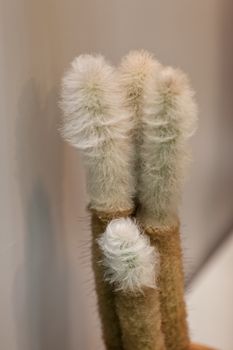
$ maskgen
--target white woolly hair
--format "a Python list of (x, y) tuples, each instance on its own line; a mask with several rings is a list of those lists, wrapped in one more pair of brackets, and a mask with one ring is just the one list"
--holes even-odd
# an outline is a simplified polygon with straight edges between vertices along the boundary
[(123, 103), (130, 115), (133, 123), (134, 157), (134, 169), (135, 179), (138, 188), (138, 179), (140, 171), (140, 147), (142, 135), (141, 131), (142, 123), (143, 106), (145, 90), (149, 80), (152, 75), (156, 76), (161, 69), (161, 64), (156, 60), (155, 60), (151, 54), (143, 50), (132, 51), (122, 59), (119, 69), (119, 74), (120, 86), (122, 90), (123, 99)]
[(121, 290), (125, 292), (142, 292), (145, 287), (156, 288), (156, 281), (159, 270), (159, 254), (152, 245), (151, 247), (149, 237), (141, 232), (135, 221), (129, 218), (113, 219), (107, 226), (106, 230), (98, 241), (104, 257), (102, 262), (106, 268), (105, 273), (105, 278), (109, 283), (113, 284), (116, 290)]
[(132, 207), (132, 199), (135, 189), (134, 180), (131, 172), (133, 152), (132, 147), (131, 126), (132, 122), (128, 113), (122, 106), (122, 98), (118, 82), (118, 78), (116, 72), (105, 60), (102, 56), (82, 55), (74, 59), (71, 66), (63, 80), (61, 106), (64, 115), (62, 128), (61, 132), (63, 137), (82, 152), (87, 168), (87, 184), (92, 208), (101, 211), (111, 211), (128, 209)]
[(185, 74), (179, 70), (168, 67), (162, 70), (158, 76), (153, 75), (147, 85), (145, 92), (144, 105), (142, 117), (142, 143), (140, 149), (141, 164), (139, 190), (139, 198), (142, 208), (157, 224), (166, 225), (174, 224), (177, 219), (177, 210), (181, 195), (181, 189), (188, 157), (188, 149), (186, 141), (196, 131), (197, 113), (197, 108), (194, 99), (194, 93), (190, 86), (187, 78)]
[(132, 51), (126, 56), (122, 60), (121, 64), (119, 68), (120, 80), (120, 85), (122, 89), (123, 93), (124, 100), (124, 104), (131, 114), (134, 120), (135, 126), (135, 132), (137, 135), (137, 131), (140, 127), (141, 123), (141, 118), (143, 103), (145, 87), (152, 74), (154, 74), (162, 68), (159, 62), (155, 60), (151, 54), (143, 50), (138, 51)]

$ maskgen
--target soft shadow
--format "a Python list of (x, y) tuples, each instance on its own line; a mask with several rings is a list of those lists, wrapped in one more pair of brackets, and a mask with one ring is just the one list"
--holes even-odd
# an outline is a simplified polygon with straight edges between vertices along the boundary
[(218, 103), (216, 104), (218, 117), (217, 121), (216, 146), (215, 151), (216, 163), (215, 173), (211, 180), (212, 180), (211, 189), (214, 189), (209, 194), (208, 199), (208, 203), (206, 203), (207, 215), (209, 215), (209, 219), (217, 216), (222, 224), (222, 231), (225, 232), (230, 230), (233, 226), (233, 159), (232, 155), (233, 143), (233, 97), (232, 93), (233, 89), (233, 43), (232, 39), (233, 23), (232, 19), (233, 13), (233, 2), (230, 0), (224, 0), (219, 5), (219, 16), (220, 20), (219, 27), (219, 37), (217, 38), (219, 45), (219, 64), (217, 68), (219, 77), (218, 82)]
[[(59, 138), (57, 134), (57, 118), (58, 114), (56, 92), (51, 92), (46, 95), (36, 85), (32, 79), (24, 86), (22, 94), (19, 100), (19, 117), (17, 127), (15, 132), (17, 149), (16, 155), (18, 167), (18, 175), (21, 186), (21, 201), (24, 218), (25, 229), (24, 246), (24, 259), (15, 276), (14, 300), (17, 324), (18, 344), (18, 350), (66, 350), (70, 349), (69, 342), (67, 288), (68, 284), (66, 266), (66, 257), (64, 240), (62, 236), (61, 185), (61, 150)], [(46, 101), (41, 99), (45, 95)]]
[(209, 248), (207, 253), (199, 263), (196, 269), (190, 277), (188, 283), (192, 283), (203, 267), (221, 246), (232, 232), (233, 224), (233, 159), (232, 155), (233, 145), (233, 97), (232, 93), (233, 89), (233, 43), (232, 39), (233, 25), (232, 16), (233, 18), (233, 4), (232, 0), (222, 0), (218, 5), (220, 23), (217, 23), (219, 27), (219, 36), (215, 38), (218, 42), (219, 48), (218, 83), (218, 100), (216, 104), (218, 118), (217, 119), (217, 128), (214, 153), (215, 155), (215, 163), (213, 169), (213, 175), (209, 180), (209, 192), (206, 201), (203, 205), (205, 209), (202, 214), (205, 215), (205, 220), (208, 224), (209, 232)]

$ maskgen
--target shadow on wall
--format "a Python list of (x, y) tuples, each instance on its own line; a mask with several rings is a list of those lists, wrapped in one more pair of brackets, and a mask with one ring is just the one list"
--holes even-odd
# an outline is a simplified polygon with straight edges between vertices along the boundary
[[(219, 41), (220, 43), (221, 60), (219, 63), (219, 81), (218, 92), (219, 96), (217, 125), (215, 157), (216, 157), (216, 168), (212, 170), (215, 174), (214, 180), (210, 188), (214, 190), (209, 193), (208, 200), (206, 204), (206, 212), (211, 223), (213, 217), (218, 218), (222, 228), (218, 241), (214, 243), (213, 248), (208, 255), (210, 256), (232, 232), (233, 224), (233, 161), (232, 155), (233, 143), (233, 100), (232, 96), (233, 86), (233, 71), (232, 67), (233, 57), (233, 42), (231, 39), (233, 28), (232, 15), (233, 17), (233, 2), (230, 0), (224, 0), (220, 5), (221, 22), (219, 27), (221, 28)], [(217, 230), (213, 226), (212, 231)]]
[[(233, 18), (233, 2), (230, 0), (226, 0), (220, 5), (221, 15), (220, 50), (222, 53), (222, 61), (219, 65), (219, 72), (220, 76), (219, 91), (218, 125), (218, 131), (217, 140), (218, 144), (216, 148), (216, 156), (219, 161), (219, 166), (216, 178), (217, 183), (213, 184), (213, 188), (218, 188), (215, 198), (211, 197), (212, 203), (220, 203), (222, 210), (220, 216), (224, 217), (224, 209), (228, 214), (228, 222), (226, 219), (224, 228), (226, 234), (229, 234), (233, 227), (233, 204), (232, 200), (233, 196), (233, 159), (232, 155), (233, 143), (233, 100), (232, 96), (233, 86), (233, 68), (232, 64), (233, 60), (233, 43), (232, 39), (233, 25), (232, 16)], [(210, 215), (215, 215), (214, 211)], [(222, 187), (218, 185), (222, 183)]]
[(25, 86), (19, 102), (19, 118), (16, 133), (16, 143), (18, 170), (18, 176), (21, 188), (20, 198), (24, 214), (25, 231), (24, 244), (24, 260), (16, 275), (15, 281), (14, 296), (18, 338), (18, 350), (44, 350), (53, 349), (60, 350), (69, 349), (67, 287), (67, 277), (65, 252), (62, 240), (61, 199), (61, 155), (60, 142), (57, 133), (57, 118), (58, 114), (56, 93), (52, 92), (46, 100), (42, 109), (40, 99), (42, 95), (32, 79)]
[(212, 170), (215, 175), (212, 179), (212, 184), (208, 187), (213, 190), (209, 193), (208, 200), (206, 204), (206, 213), (210, 220), (214, 217), (218, 217), (220, 222), (222, 223), (222, 235), (229, 234), (233, 226), (233, 209), (232, 205), (233, 191), (232, 181), (233, 175), (233, 160), (232, 156), (233, 142), (233, 120), (232, 116), (233, 112), (233, 101), (232, 97), (233, 85), (233, 71), (232, 67), (233, 55), (233, 43), (231, 39), (233, 28), (232, 15), (233, 17), (233, 2), (230, 0), (225, 0), (219, 4), (220, 19), (219, 50), (221, 54), (218, 69), (219, 76), (217, 114), (216, 136), (215, 157), (215, 166)]

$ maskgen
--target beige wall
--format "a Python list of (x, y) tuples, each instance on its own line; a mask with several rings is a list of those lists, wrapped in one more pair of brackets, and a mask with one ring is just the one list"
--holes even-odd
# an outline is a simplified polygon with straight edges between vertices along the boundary
[(51, 25), (52, 13), (48, 8), (45, 1), (40, 5), (35, 2), (11, 0), (0, 2), (0, 119), (1, 162), (0, 189), (1, 196), (0, 205), (0, 277), (0, 348), (8, 350), (66, 349), (66, 303), (64, 251), (64, 240), (62, 236), (61, 218), (62, 214), (61, 205), (61, 162), (62, 152), (61, 143), (56, 130), (58, 115), (56, 88), (58, 75), (56, 73), (54, 35)]
[(89, 236), (88, 217), (85, 211), (86, 200), (84, 171), (78, 154), (67, 145), (62, 145), (56, 131), (59, 114), (57, 103), (58, 84), (64, 71), (74, 56), (84, 52), (101, 52), (116, 64), (120, 57), (131, 49), (142, 48), (150, 50), (164, 63), (181, 67), (189, 74), (197, 93), (200, 112), (199, 130), (192, 142), (194, 157), (190, 178), (186, 186), (183, 206), (181, 211), (187, 259), (186, 270), (192, 273), (215, 242), (232, 224), (232, 210), (233, 194), (232, 177), (233, 169), (231, 157), (232, 142), (232, 54), (232, 2), (228, 0), (210, 0), (198, 1), (184, 0), (164, 1), (120, 0), (84, 0), (0, 0), (0, 57), (1, 161), (1, 192), (0, 211), (1, 215), (0, 320), (0, 347), (9, 350), (88, 349), (101, 348), (100, 338), (89, 260), (84, 258), (88, 248), (85, 239)]

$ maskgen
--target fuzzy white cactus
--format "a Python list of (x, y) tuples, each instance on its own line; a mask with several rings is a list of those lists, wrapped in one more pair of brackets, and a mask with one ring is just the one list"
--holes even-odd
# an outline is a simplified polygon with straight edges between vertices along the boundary
[(64, 113), (62, 132), (63, 137), (82, 152), (87, 169), (87, 183), (92, 208), (101, 211), (114, 211), (130, 209), (133, 205), (132, 200), (135, 190), (134, 178), (132, 175), (132, 169), (133, 156), (131, 130), (132, 121), (128, 113), (122, 106), (122, 97), (119, 87), (117, 74), (113, 68), (106, 62), (102, 56), (83, 55), (76, 58), (73, 62), (70, 69), (65, 76), (63, 80), (61, 106)]
[(105, 279), (110, 283), (114, 285), (116, 290), (121, 290), (125, 292), (142, 292), (145, 287), (155, 288), (159, 267), (159, 254), (152, 245), (151, 247), (149, 237), (141, 232), (135, 221), (129, 218), (123, 218), (119, 219), (116, 219), (110, 222), (98, 242), (103, 254), (103, 263), (105, 267)]
[(142, 122), (142, 142), (140, 146), (140, 151), (141, 167), (139, 185), (139, 199), (144, 212), (148, 215), (147, 225), (151, 219), (155, 224), (169, 225), (175, 223), (177, 214), (177, 210), (181, 194), (181, 187), (188, 158), (188, 147), (186, 141), (194, 132), (196, 128), (197, 114), (197, 110), (194, 98), (194, 93), (190, 86), (187, 78), (185, 74), (179, 70), (169, 67), (164, 69), (157, 75), (151, 76), (147, 83), (143, 105)]
[(140, 118), (143, 111), (142, 109), (143, 105), (144, 94), (145, 88), (150, 77), (158, 72), (161, 68), (160, 63), (154, 59), (152, 55), (146, 51), (142, 50), (140, 51), (133, 51), (123, 58), (121, 64), (119, 68), (120, 80), (120, 85), (123, 92), (124, 99), (124, 103), (127, 108), (132, 115), (136, 127), (140, 127)]
[(161, 64), (156, 60), (155, 60), (151, 54), (143, 50), (132, 51), (122, 59), (119, 69), (119, 74), (120, 88), (122, 89), (123, 103), (133, 121), (133, 132), (135, 156), (134, 159), (134, 170), (136, 181), (138, 181), (138, 177), (140, 172), (141, 162), (139, 155), (142, 135), (141, 131), (144, 97), (146, 87), (151, 77), (157, 75), (161, 68)]

